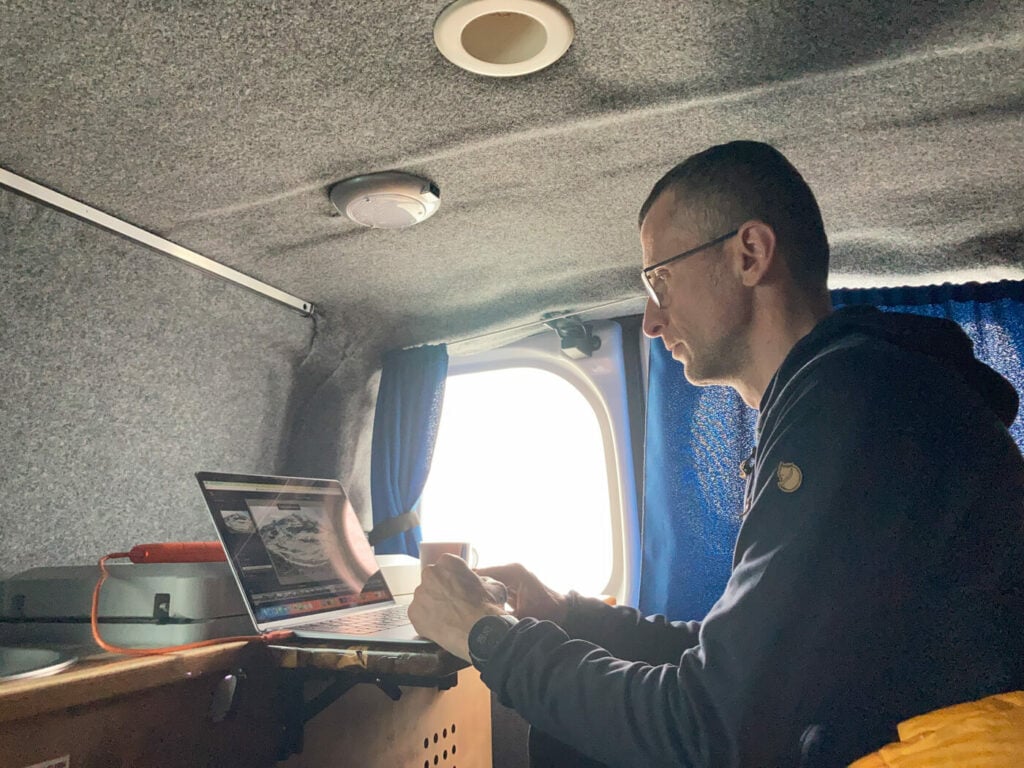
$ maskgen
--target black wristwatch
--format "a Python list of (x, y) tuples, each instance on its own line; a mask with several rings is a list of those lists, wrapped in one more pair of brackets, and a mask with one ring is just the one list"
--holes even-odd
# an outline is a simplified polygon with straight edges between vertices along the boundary
[(468, 637), (468, 647), (471, 661), (477, 669), (482, 670), (503, 638), (518, 621), (514, 616), (508, 614), (492, 615), (481, 617), (472, 627)]

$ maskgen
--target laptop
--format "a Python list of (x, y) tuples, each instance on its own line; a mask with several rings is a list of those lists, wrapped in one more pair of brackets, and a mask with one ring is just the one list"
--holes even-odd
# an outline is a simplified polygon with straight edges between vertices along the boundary
[(432, 644), (418, 635), (407, 618), (405, 603), (396, 602), (374, 557), (371, 546), (340, 483), (335, 480), (201, 472), (196, 474), (233, 573), (253, 622), (260, 633), (287, 629), (302, 637), (371, 642)]

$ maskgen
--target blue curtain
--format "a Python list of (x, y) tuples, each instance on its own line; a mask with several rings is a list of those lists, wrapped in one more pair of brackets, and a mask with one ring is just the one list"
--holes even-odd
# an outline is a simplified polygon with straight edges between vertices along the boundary
[(384, 358), (373, 427), (371, 466), (371, 496), (374, 525), (370, 538), (377, 554), (407, 554), (419, 556), (418, 544), (421, 539), (418, 506), (429, 469), (440, 419), (448, 364), (447, 346), (439, 345), (388, 352)]
[[(751, 454), (757, 412), (748, 408), (731, 389), (718, 387), (698, 388), (686, 382), (681, 367), (658, 342), (651, 345), (645, 459), (643, 538), (639, 608), (645, 613), (663, 613), (680, 620), (701, 619), (723, 591), (730, 572), (734, 542), (739, 528), (744, 483), (738, 467)], [(870, 304), (887, 311), (900, 311), (954, 319), (974, 341), (977, 357), (1007, 377), (1019, 392), (1024, 392), (1024, 281), (911, 288), (832, 291), (834, 306)], [(1010, 430), (1018, 445), (1024, 446), (1024, 426), (1019, 415)]]

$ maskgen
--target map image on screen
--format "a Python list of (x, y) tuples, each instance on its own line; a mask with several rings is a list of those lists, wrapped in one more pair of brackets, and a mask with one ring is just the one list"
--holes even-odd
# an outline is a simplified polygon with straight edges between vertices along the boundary
[(199, 478), (232, 569), (246, 596), (254, 622), (277, 622), (316, 614), (391, 602), (391, 594), (355, 510), (337, 481), (314, 479), (198, 473)]
[(331, 524), (326, 514), (323, 501), (275, 502), (262, 499), (246, 500), (254, 522), (274, 568), (279, 584), (291, 585), (315, 581), (324, 581), (337, 578), (328, 555), (328, 546), (333, 543)]
[(256, 527), (248, 513), (240, 511), (224, 511), (221, 516), (228, 530), (233, 534), (252, 534), (256, 533)]

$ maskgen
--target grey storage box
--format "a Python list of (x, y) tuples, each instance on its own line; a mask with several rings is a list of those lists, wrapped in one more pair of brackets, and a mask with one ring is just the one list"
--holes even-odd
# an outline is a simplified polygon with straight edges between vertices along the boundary
[[(241, 597), (236, 583), (226, 562), (201, 563), (108, 564), (109, 575), (102, 588), (98, 613), (101, 636), (109, 643), (127, 647), (159, 647), (194, 642), (217, 637), (254, 634), (255, 630)], [(89, 618), (93, 590), (100, 574), (97, 566), (35, 567), (0, 582), (0, 643), (9, 645), (48, 644), (95, 646), (92, 639)]]

